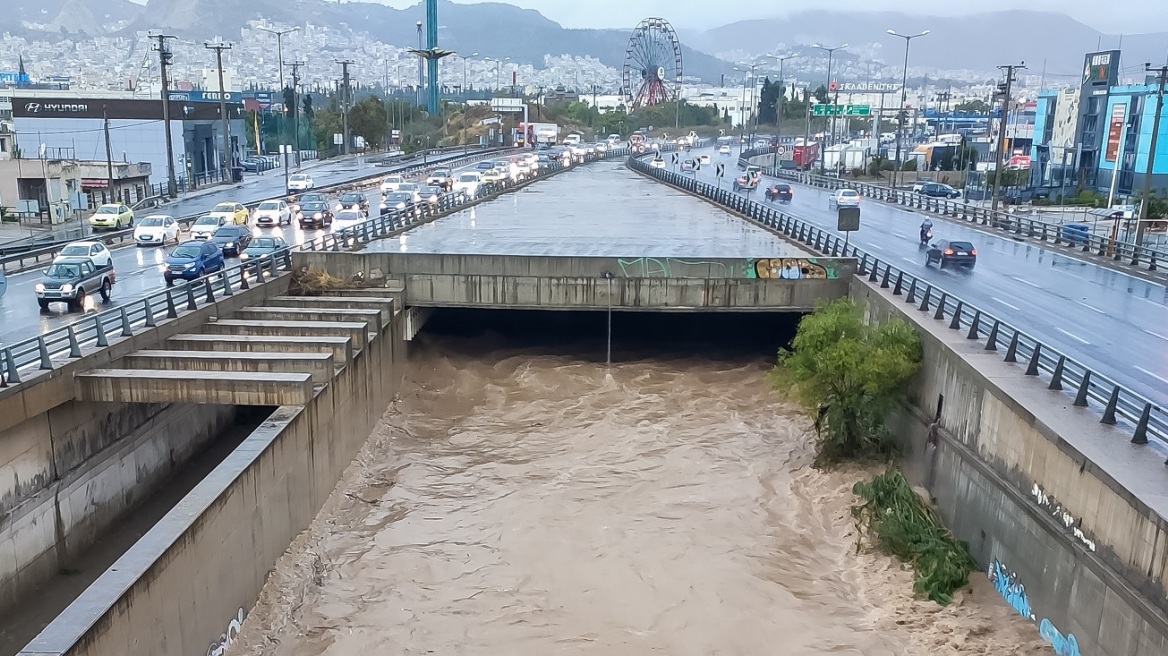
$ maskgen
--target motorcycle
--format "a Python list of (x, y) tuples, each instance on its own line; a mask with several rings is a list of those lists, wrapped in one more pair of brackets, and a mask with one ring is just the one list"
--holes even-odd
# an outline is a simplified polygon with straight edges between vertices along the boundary
[(920, 234), (920, 245), (923, 247), (928, 246), (932, 239), (932, 235), (931, 228), (927, 229), (921, 229)]

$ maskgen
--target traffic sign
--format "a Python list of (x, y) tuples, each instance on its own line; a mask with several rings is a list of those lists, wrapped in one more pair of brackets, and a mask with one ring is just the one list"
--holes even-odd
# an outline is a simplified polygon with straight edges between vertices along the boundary
[(716, 177), (720, 178), (724, 177), (724, 164), (720, 163), (716, 165), (716, 169), (715, 171)]
[(777, 154), (782, 155), (786, 153), (786, 147), (781, 145), (776, 148)]
[(845, 115), (850, 116), (869, 116), (871, 113), (871, 105), (845, 105)]
[(814, 116), (869, 116), (871, 113), (871, 105), (845, 105), (823, 104), (817, 104), (812, 106), (812, 112)]
[(836, 81), (831, 81), (829, 84), (828, 90), (833, 92), (837, 90), (838, 86)]
[(679, 154), (677, 153), (673, 153), (672, 156), (672, 164), (677, 164), (679, 160)]

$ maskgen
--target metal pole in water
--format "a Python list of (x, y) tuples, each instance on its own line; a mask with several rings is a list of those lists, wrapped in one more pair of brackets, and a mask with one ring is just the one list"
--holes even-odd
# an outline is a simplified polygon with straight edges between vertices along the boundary
[(612, 317), (612, 283), (613, 275), (609, 272), (605, 272), (604, 276), (607, 280), (608, 288), (607, 330), (607, 338), (606, 367), (611, 369)]

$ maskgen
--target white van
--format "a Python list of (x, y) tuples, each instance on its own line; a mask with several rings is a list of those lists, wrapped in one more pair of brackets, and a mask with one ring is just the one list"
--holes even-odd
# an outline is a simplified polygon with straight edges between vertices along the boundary
[(563, 141), (564, 145), (573, 146), (577, 146), (581, 143), (582, 137), (578, 134), (574, 133), (566, 136)]

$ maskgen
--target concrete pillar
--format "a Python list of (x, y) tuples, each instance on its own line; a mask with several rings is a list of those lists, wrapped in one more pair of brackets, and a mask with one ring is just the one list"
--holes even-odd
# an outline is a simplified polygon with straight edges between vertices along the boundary
[(290, 353), (331, 352), (336, 364), (346, 364), (352, 361), (352, 340), (346, 336), (262, 336), (217, 334), (177, 334), (168, 339), (167, 345), (174, 349), (202, 351), (216, 351), (234, 353), (258, 353), (263, 352)]
[(96, 369), (88, 372), (76, 374), (77, 399), (82, 401), (118, 403), (184, 403), (259, 406), (305, 405), (312, 399), (314, 389), (310, 373), (255, 373), (163, 370)]
[(327, 383), (335, 374), (334, 358), (331, 352), (269, 352), (241, 353), (206, 351), (142, 350), (129, 355), (116, 362), (121, 368), (145, 370), (203, 371), (257, 373), (309, 373), (314, 383), (320, 384)]
[(344, 297), (322, 296), (276, 296), (266, 301), (273, 306), (307, 308), (319, 308), (323, 309), (340, 308), (375, 309), (381, 311), (381, 323), (383, 327), (388, 324), (395, 312), (395, 304), (392, 298), (375, 296), (354, 296)]
[(231, 318), (249, 320), (272, 321), (324, 321), (363, 322), (367, 324), (369, 332), (380, 334), (383, 325), (380, 311), (376, 309), (352, 308), (315, 308), (279, 307), (266, 305), (246, 307), (234, 313)]
[(363, 322), (288, 321), (271, 321), (222, 319), (203, 324), (203, 331), (207, 334), (261, 336), (348, 336), (352, 341), (354, 348), (363, 349), (367, 342), (367, 324)]

